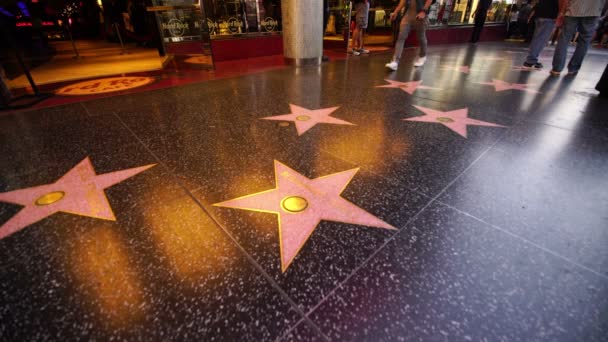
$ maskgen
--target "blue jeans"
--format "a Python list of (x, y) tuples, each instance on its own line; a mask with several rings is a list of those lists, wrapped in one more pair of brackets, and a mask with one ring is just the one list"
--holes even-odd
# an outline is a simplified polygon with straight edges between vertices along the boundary
[(536, 25), (533, 38), (530, 44), (529, 48), (529, 52), (525, 62), (529, 64), (536, 64), (538, 61), (538, 57), (548, 41), (553, 30), (555, 26), (555, 19), (543, 18), (536, 18)]
[(558, 41), (553, 59), (553, 70), (556, 71), (561, 72), (564, 68), (567, 55), (568, 44), (578, 30), (579, 36), (574, 53), (569, 62), (568, 67), (568, 72), (577, 72), (580, 68), (583, 60), (587, 52), (594, 31), (597, 25), (598, 17), (574, 17), (566, 16), (564, 19), (564, 23), (562, 29), (562, 33)]

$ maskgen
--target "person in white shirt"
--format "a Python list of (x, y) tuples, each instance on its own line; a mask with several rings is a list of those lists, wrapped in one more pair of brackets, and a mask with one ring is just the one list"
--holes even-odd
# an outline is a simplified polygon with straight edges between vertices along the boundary
[(354, 7), (356, 15), (356, 19), (355, 28), (353, 32), (352, 45), (352, 51), (353, 55), (367, 54), (370, 51), (363, 48), (363, 38), (366, 27), (367, 29), (368, 23), (369, 11), (370, 5), (368, 0), (357, 0)]

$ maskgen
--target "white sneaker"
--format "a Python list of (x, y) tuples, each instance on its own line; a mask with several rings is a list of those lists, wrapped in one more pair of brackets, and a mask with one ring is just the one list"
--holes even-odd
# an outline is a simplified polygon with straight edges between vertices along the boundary
[(395, 61), (391, 61), (391, 62), (386, 64), (385, 67), (392, 70), (392, 71), (396, 71), (398, 68), (398, 63)]
[(359, 56), (360, 54), (360, 52), (358, 50), (354, 49), (352, 49), (352, 54), (356, 56)]
[(426, 61), (426, 57), (419, 57), (414, 64), (415, 67), (419, 67), (424, 65)]
[(359, 52), (362, 54), (369, 54), (370, 52), (370, 50), (365, 49), (361, 48), (360, 50), (359, 48)]

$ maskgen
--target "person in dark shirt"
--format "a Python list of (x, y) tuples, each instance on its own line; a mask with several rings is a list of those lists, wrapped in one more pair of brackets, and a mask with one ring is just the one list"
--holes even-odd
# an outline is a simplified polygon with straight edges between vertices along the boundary
[(529, 46), (529, 51), (526, 60), (523, 64), (526, 67), (538, 68), (539, 69), (544, 66), (538, 62), (538, 57), (541, 52), (548, 41), (555, 27), (556, 20), (559, 10), (559, 4), (558, 0), (540, 0), (534, 10), (535, 22), (535, 29), (533, 38)]
[(518, 27), (521, 38), (527, 39), (525, 38), (528, 36), (529, 28), (529, 19), (532, 13), (532, 7), (530, 3), (523, 3), (521, 8), (518, 14)]
[(487, 17), (487, 12), (492, 4), (492, 0), (479, 0), (476, 8), (472, 15), (474, 18), (474, 26), (472, 35), (471, 39), (471, 43), (476, 43), (478, 42)]

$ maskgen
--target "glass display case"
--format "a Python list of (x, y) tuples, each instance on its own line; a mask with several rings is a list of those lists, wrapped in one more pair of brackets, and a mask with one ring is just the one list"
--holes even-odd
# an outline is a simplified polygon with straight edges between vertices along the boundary
[(188, 0), (152, 0), (153, 6), (147, 7), (147, 11), (155, 13), (156, 20), (164, 50), (166, 53), (175, 57), (181, 62), (183, 59), (187, 63), (211, 67), (213, 64), (209, 32), (207, 25), (205, 25), (205, 9), (200, 7), (198, 1)]
[(282, 28), (280, 0), (202, 0), (204, 6), (206, 11), (206, 17), (207, 24), (211, 38), (226, 38), (230, 36), (238, 36), (250, 34), (267, 34), (280, 32)]

